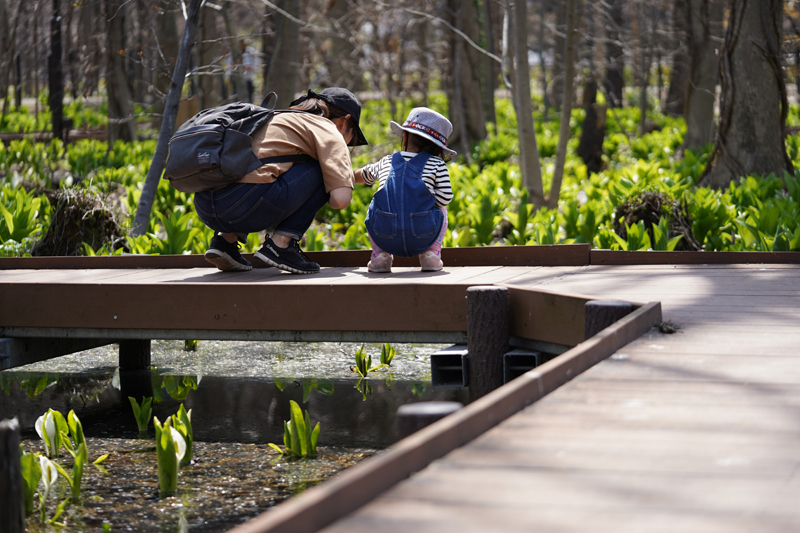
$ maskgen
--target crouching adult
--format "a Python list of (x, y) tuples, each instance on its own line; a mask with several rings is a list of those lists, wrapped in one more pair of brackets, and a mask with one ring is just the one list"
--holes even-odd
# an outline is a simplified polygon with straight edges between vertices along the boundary
[(246, 242), (247, 234), (275, 228), (271, 236), (267, 235), (261, 249), (252, 256), (255, 267), (274, 267), (294, 273), (303, 274), (319, 272), (319, 265), (309, 260), (300, 248), (299, 242), (320, 209), (327, 203), (333, 208), (342, 209), (350, 204), (355, 183), (348, 146), (367, 145), (366, 140), (359, 126), (361, 105), (356, 96), (346, 89), (335, 87), (323, 90), (318, 94), (311, 91), (291, 104), (288, 109), (305, 112), (280, 112), (253, 134), (253, 150), (258, 158), (304, 154), (314, 160), (306, 162), (287, 162), (266, 164), (250, 173), (238, 182), (217, 189), (194, 194), (196, 210), (203, 222), (218, 233), (212, 239), (204, 258), (222, 271), (248, 271), (253, 267), (239, 252), (239, 242)]

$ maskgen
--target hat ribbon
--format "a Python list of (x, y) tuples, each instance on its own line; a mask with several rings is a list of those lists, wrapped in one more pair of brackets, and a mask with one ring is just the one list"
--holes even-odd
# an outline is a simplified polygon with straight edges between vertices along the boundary
[(416, 129), (424, 132), (430, 135), (441, 142), (446, 146), (447, 144), (447, 140), (445, 136), (433, 129), (426, 125), (420, 123), (414, 122), (405, 122), (402, 127), (408, 127)]

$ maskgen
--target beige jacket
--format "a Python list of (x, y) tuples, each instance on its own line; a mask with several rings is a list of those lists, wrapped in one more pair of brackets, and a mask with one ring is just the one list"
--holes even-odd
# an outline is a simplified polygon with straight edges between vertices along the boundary
[[(316, 115), (304, 113), (279, 113), (266, 125), (255, 132), (252, 137), (253, 152), (260, 158), (282, 155), (307, 154), (318, 161), (322, 171), (326, 192), (342, 187), (354, 188), (354, 176), (349, 150), (343, 137), (329, 119)], [(279, 176), (290, 169), (294, 163), (276, 163), (264, 165), (245, 176), (239, 183), (271, 183), (277, 180)]]

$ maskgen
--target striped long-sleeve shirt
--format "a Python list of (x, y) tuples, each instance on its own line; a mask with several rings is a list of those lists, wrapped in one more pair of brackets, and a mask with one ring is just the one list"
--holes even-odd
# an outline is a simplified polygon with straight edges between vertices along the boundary
[[(445, 162), (440, 157), (430, 156), (423, 170), (422, 179), (430, 191), (434, 196), (437, 207), (443, 207), (449, 204), (453, 196), (448, 170)], [(382, 189), (391, 171), (391, 165), (392, 155), (390, 154), (376, 162), (368, 165), (362, 169), (362, 176), (366, 185), (373, 185), (377, 179), (379, 183), (378, 190)], [(404, 151), (400, 153), (407, 162), (418, 154)]]

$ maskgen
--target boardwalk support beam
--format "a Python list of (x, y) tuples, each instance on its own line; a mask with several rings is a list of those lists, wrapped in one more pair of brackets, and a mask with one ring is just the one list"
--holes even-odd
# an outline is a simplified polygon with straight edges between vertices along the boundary
[(432, 401), (428, 402), (419, 402), (402, 405), (398, 408), (396, 421), (399, 438), (402, 439), (431, 424), (461, 409), (464, 405), (459, 402), (453, 401)]
[(22, 477), (20, 457), (20, 428), (17, 418), (0, 421), (0, 531), (8, 533), (23, 533), (25, 529), (25, 511), (22, 490)]
[(21, 338), (0, 338), (0, 370), (5, 370), (57, 357), (110, 344), (116, 341), (109, 339), (73, 338), (19, 337)]
[(467, 289), (467, 334), (469, 381), (469, 398), (471, 402), (502, 386), (504, 381), (503, 355), (509, 351), (510, 329), (510, 309), (508, 288), (498, 286), (475, 286)]
[(585, 312), (585, 339), (589, 339), (601, 331), (622, 318), (633, 312), (634, 308), (631, 303), (621, 301), (591, 300), (585, 303), (584, 314)]
[(124, 371), (129, 370), (141, 370), (149, 368), (151, 364), (151, 339), (128, 339), (119, 342), (119, 368)]
[(506, 353), (503, 358), (504, 378), (504, 384), (520, 376), (526, 372), (542, 364), (545, 360), (545, 356), (541, 352), (521, 349), (515, 349)]
[(455, 345), (433, 353), (430, 357), (431, 379), (432, 386), (436, 388), (458, 388), (467, 387), (469, 383), (468, 352), (466, 345)]

